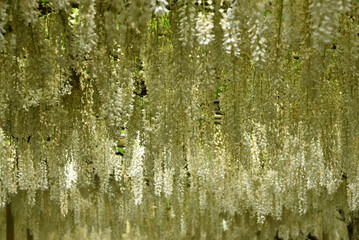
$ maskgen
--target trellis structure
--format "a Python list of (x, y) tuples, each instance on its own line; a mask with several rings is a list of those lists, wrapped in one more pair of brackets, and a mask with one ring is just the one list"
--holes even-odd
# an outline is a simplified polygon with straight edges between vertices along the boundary
[[(318, 237), (322, 239), (353, 239), (358, 236), (359, 167), (358, 2), (353, 0), (217, 0), (75, 0), (0, 0), (0, 238), (33, 239), (301, 239)], [(118, 146), (125, 136), (125, 151)], [(215, 113), (223, 115), (220, 119), (214, 117)]]

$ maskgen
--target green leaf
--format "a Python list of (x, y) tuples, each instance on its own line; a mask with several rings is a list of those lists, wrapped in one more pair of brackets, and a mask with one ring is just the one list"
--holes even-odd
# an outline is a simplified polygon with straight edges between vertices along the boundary
[(125, 155), (124, 149), (121, 147), (117, 147), (117, 149), (121, 154)]
[(272, 13), (272, 11), (271, 11), (267, 9), (266, 9), (264, 13), (263, 14), (265, 17), (268, 13)]

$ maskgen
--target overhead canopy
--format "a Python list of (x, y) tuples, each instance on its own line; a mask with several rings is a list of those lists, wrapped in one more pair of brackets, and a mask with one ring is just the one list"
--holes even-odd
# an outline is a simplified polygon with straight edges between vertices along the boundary
[[(35, 239), (127, 239), (255, 239), (303, 239), (307, 236), (317, 236), (321, 239), (349, 234), (346, 229), (357, 217), (359, 201), (359, 137), (358, 18), (357, 1), (343, 0), (214, 1), (176, 0), (101, 1), (97, 0), (29, 0), (11, 1), (1, 0), (0, 5), (0, 208), (0, 222), (6, 219), (6, 204), (11, 207), (16, 233), (21, 240), (31, 235)], [(5, 224), (0, 224), (0, 236), (5, 237)]]

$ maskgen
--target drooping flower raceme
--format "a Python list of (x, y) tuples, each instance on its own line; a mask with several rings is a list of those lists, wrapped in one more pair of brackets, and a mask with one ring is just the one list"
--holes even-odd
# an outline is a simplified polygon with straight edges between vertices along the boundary
[(179, 40), (180, 40), (183, 46), (192, 46), (193, 42), (193, 39), (195, 35), (195, 22), (194, 24), (196, 10), (194, 6), (195, 4), (195, 0), (181, 0), (180, 2), (181, 6), (178, 10), (179, 14), (179, 30), (180, 36)]
[(235, 20), (232, 8), (228, 8), (227, 12), (223, 13), (223, 17), (221, 21), (221, 25), (224, 33), (223, 40), (223, 47), (227, 54), (235, 54), (233, 55), (238, 56), (240, 55), (239, 42), (241, 40), (239, 28), (239, 20)]
[(71, 161), (65, 165), (64, 173), (65, 171), (65, 177), (66, 187), (67, 189), (71, 189), (71, 188), (75, 187), (75, 186), (77, 182), (77, 173), (75, 165), (75, 162)]
[(82, 6), (79, 10), (79, 13), (76, 20), (77, 24), (75, 25), (76, 37), (78, 41), (78, 48), (79, 54), (82, 54), (87, 53), (93, 50), (93, 49), (96, 44), (97, 35), (95, 31), (96, 26), (95, 19), (96, 12), (95, 9), (95, 1), (93, 0), (89, 0), (91, 1), (82, 1)]
[[(349, 0), (341, 0), (344, 10), (337, 14), (324, 14), (308, 8), (309, 3), (326, 6), (335, 0), (258, 1), (216, 1), (212, 9), (210, 0), (123, 1), (77, 0), (80, 7), (73, 9), (74, 16), (69, 18), (71, 7), (66, 5), (70, 0), (52, 0), (41, 4), (49, 13), (41, 12), (35, 23), (27, 24), (26, 16), (35, 16), (37, 9), (32, 7), (26, 15), (22, 13), (26, 3), (40, 3), (39, 0), (6, 1), (8, 8), (0, 11), (0, 25), (6, 31), (0, 54), (0, 130), (0, 184), (0, 222), (5, 222), (5, 205), (11, 202), (15, 223), (27, 230), (37, 239), (60, 235), (70, 239), (177, 239), (204, 238), (257, 239), (273, 239), (275, 235), (284, 239), (301, 239), (309, 233), (327, 233), (331, 236), (344, 236), (343, 231), (333, 226), (346, 225), (356, 218), (359, 207), (359, 131), (359, 85), (357, 79), (358, 29), (354, 6), (348, 10)], [(334, 49), (312, 34), (322, 28), (328, 29), (330, 21), (337, 22), (331, 33), (337, 33)], [(172, 4), (168, 21), (157, 20), (168, 8), (167, 2)], [(315, 49), (319, 43), (326, 51), (324, 57)], [(5, 233), (4, 224), (0, 224), (0, 237)], [(309, 29), (318, 21), (318, 28)], [(158, 22), (157, 28), (148, 23)]]
[(36, 23), (38, 18), (39, 12), (37, 9), (38, 9), (38, 1), (34, 0), (25, 0), (20, 1), (20, 7), (23, 19), (26, 25), (30, 24), (31, 23)]
[(168, 4), (169, 3), (165, 0), (151, 0), (151, 10), (158, 15), (161, 16), (165, 15), (169, 11), (166, 7)]
[(318, 50), (323, 50), (326, 45), (331, 43), (336, 35), (339, 24), (339, 20), (338, 18), (340, 13), (348, 4), (343, 5), (343, 1), (329, 0), (324, 1), (316, 0), (312, 0), (309, 7), (311, 15), (311, 25), (313, 32), (312, 36), (314, 47)]
[(142, 203), (143, 193), (143, 182), (144, 178), (143, 173), (143, 166), (144, 154), (145, 150), (143, 146), (141, 146), (139, 138), (137, 138), (134, 145), (133, 149), (133, 153), (129, 174), (132, 180), (132, 193), (133, 191), (135, 205), (139, 205)]
[(52, 1), (52, 3), (55, 9), (58, 10), (62, 10), (66, 8), (68, 5), (69, 7), (69, 2), (66, 0), (58, 0), (56, 1)]
[(250, 44), (251, 42), (252, 60), (255, 65), (257, 65), (261, 63), (261, 62), (265, 62), (267, 43), (266, 45), (266, 40), (263, 36), (264, 31), (266, 30), (266, 26), (264, 22), (264, 17), (262, 13), (261, 9), (254, 8), (253, 11), (253, 15), (248, 23), (249, 28), (248, 33), (249, 31)]
[(213, 13), (206, 13), (200, 12), (197, 18), (196, 26), (197, 34), (197, 41), (198, 41), (200, 45), (208, 45), (214, 38), (215, 37), (212, 31), (214, 26), (213, 23)]
[(7, 19), (7, 15), (6, 10), (8, 6), (8, 5), (2, 2), (0, 4), (0, 49), (2, 48), (5, 42), (4, 35), (2, 35), (6, 32), (5, 27), (4, 29)]
[(163, 178), (164, 182), (163, 191), (164, 191), (165, 197), (169, 198), (172, 194), (173, 188), (173, 169), (166, 169)]

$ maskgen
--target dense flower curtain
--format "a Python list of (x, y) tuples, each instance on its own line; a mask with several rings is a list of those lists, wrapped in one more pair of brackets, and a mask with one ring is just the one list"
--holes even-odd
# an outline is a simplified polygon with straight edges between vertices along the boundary
[(359, 158), (358, 3), (353, 0), (212, 0), (0, 0), (0, 236), (5, 238), (6, 209), (10, 209), (14, 219), (15, 235), (19, 240), (30, 236), (34, 239), (304, 239), (309, 236), (316, 236), (320, 239), (346, 239), (357, 231), (359, 200)]

